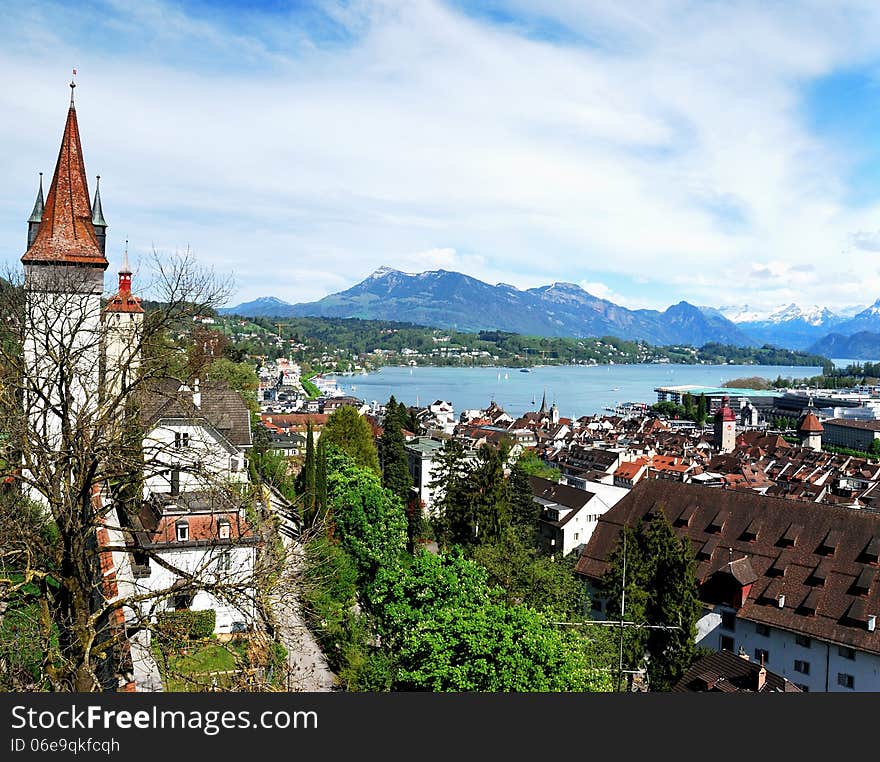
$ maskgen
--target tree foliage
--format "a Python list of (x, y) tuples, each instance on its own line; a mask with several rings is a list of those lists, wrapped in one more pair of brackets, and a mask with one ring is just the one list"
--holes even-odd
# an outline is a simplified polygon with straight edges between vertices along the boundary
[(330, 415), (321, 433), (322, 438), (326, 437), (327, 446), (334, 445), (348, 455), (357, 465), (371, 470), (377, 474), (381, 473), (375, 444), (371, 427), (367, 421), (355, 408), (346, 405), (339, 408)]
[[(695, 653), (696, 622), (702, 609), (697, 592), (693, 551), (687, 539), (679, 539), (664, 513), (658, 510), (648, 522), (642, 521), (634, 528), (624, 527), (620, 542), (610, 558), (610, 566), (601, 584), (602, 593), (608, 603), (607, 611), (609, 619), (621, 618), (639, 625), (663, 626), (671, 629), (649, 629), (645, 627), (625, 627), (623, 632), (625, 668), (637, 669), (646, 663), (649, 682), (652, 690), (669, 690), (692, 663)], [(624, 587), (624, 557), (626, 583)]]

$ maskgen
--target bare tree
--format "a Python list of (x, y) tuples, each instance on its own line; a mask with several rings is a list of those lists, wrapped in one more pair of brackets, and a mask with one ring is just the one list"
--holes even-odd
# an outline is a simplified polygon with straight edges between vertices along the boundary
[[(88, 268), (48, 267), (36, 277), (13, 271), (0, 285), (0, 620), (0, 687), (16, 690), (92, 691), (117, 689), (132, 677), (132, 637), (139, 632), (156, 632), (161, 614), (173, 604), (204, 593), (243, 613), (242, 620), (251, 628), (267, 617), (266, 595), (285, 563), (285, 552), (260, 493), (244, 479), (236, 479), (196, 447), (181, 461), (178, 442), (158, 436), (146, 439), (145, 405), (155, 404), (157, 395), (180, 396), (182, 384), (172, 381), (187, 361), (180, 341), (197, 315), (208, 313), (224, 302), (229, 289), (186, 254), (162, 258), (154, 254), (143, 290), (153, 301), (141, 320), (121, 321), (105, 309)], [(201, 533), (185, 540), (162, 535), (172, 524), (163, 495), (147, 500), (150, 482), (173, 468), (194, 479), (200, 488), (176, 504), (177, 521), (198, 501)], [(9, 645), (17, 631), (39, 650), (38, 668), (25, 669)], [(244, 685), (231, 680), (218, 687), (266, 687), (253, 674)], [(168, 551), (176, 545), (191, 545), (201, 552), (184, 556)], [(245, 561), (229, 561), (230, 545), (246, 549)], [(158, 587), (147, 582), (147, 573), (172, 581)]]

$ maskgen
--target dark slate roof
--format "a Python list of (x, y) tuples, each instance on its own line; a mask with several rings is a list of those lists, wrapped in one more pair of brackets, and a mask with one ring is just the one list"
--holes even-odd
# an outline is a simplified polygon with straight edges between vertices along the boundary
[[(772, 498), (752, 492), (717, 489), (682, 483), (645, 480), (636, 485), (623, 499), (603, 515), (579, 559), (576, 572), (595, 581), (607, 570), (609, 555), (616, 546), (622, 525), (633, 525), (657, 509), (664, 512), (681, 538), (686, 536), (697, 551), (697, 579), (701, 585), (728, 564), (732, 553), (735, 558), (746, 556), (756, 578), (738, 615), (742, 618), (880, 655), (880, 628), (868, 631), (868, 615), (880, 615), (880, 588), (875, 575), (863, 574), (865, 569), (877, 570), (880, 550), (880, 513), (843, 507)], [(778, 605), (779, 595), (785, 595), (783, 608)], [(822, 581), (813, 574), (821, 566)]]
[(164, 379), (143, 392), (140, 402), (140, 419), (143, 426), (151, 426), (164, 419), (187, 419), (204, 422), (221, 434), (232, 444), (239, 447), (249, 447), (252, 443), (249, 411), (239, 393), (229, 387), (224, 381), (204, 381), (200, 383), (201, 405), (197, 408), (193, 403), (193, 387), (175, 379)]
[[(680, 693), (691, 692), (758, 692), (758, 675), (761, 665), (727, 651), (719, 651), (705, 656), (695, 661), (671, 691)], [(760, 692), (802, 692), (797, 686), (776, 673), (766, 671), (765, 682)]]
[(872, 431), (880, 431), (880, 420), (866, 420), (844, 419), (831, 419), (824, 422), (823, 427), (834, 426)]
[(579, 489), (574, 487), (538, 477), (530, 476), (529, 480), (533, 496), (552, 502), (567, 508), (578, 509), (582, 507), (594, 497), (594, 493)]

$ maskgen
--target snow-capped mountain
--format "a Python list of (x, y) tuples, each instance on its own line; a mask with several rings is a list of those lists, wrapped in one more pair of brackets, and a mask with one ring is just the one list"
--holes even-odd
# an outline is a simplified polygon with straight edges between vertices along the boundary
[(738, 328), (759, 342), (794, 349), (804, 349), (826, 335), (847, 319), (826, 307), (815, 305), (804, 307), (792, 303), (767, 310), (756, 309), (746, 305), (742, 307), (734, 306), (718, 309), (722, 314), (736, 324)]
[(756, 309), (747, 304), (745, 305), (731, 305), (715, 308), (714, 309), (733, 323), (738, 324), (746, 322), (755, 322), (765, 320), (774, 311)]
[[(778, 306), (770, 309), (757, 309), (748, 305), (738, 306), (728, 306), (717, 308), (719, 312), (732, 322), (739, 324), (761, 324), (768, 323), (777, 324), (800, 320), (810, 325), (817, 326), (825, 326), (833, 323), (841, 318), (841, 314), (819, 305), (804, 307), (792, 304)], [(858, 308), (852, 314), (857, 312), (862, 308)]]
[(828, 308), (813, 305), (803, 309), (796, 304), (792, 303), (773, 311), (763, 322), (780, 324), (795, 321), (801, 321), (815, 327), (826, 326), (835, 322), (839, 322), (839, 316)]

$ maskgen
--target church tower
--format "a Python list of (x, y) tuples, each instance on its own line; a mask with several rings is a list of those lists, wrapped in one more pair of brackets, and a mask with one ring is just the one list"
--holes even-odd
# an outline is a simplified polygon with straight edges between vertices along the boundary
[(104, 358), (104, 377), (101, 385), (110, 400), (121, 394), (132, 382), (140, 367), (140, 346), (144, 313), (140, 298), (132, 294), (132, 273), (129, 265), (127, 245), (126, 241), (123, 263), (118, 275), (118, 292), (108, 301), (103, 314), (105, 347)]
[[(97, 405), (101, 347), (100, 334), (103, 276), (108, 264), (99, 246), (94, 227), (73, 94), (75, 84), (71, 82), (71, 98), (59, 153), (50, 187), (41, 211), (41, 193), (29, 223), (29, 247), (21, 259), (24, 269), (26, 335), (23, 348), (27, 387), (24, 401), (34, 430), (47, 433), (50, 441), (62, 447), (63, 420), (73, 421), (84, 411)], [(32, 242), (30, 233), (36, 228)]]
[(736, 417), (729, 405), (729, 398), (725, 395), (719, 408), (714, 417), (714, 445), (717, 450), (722, 453), (727, 453), (732, 452), (735, 448), (735, 439)]

